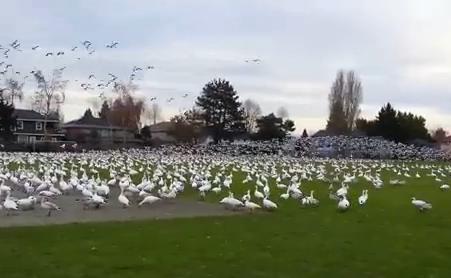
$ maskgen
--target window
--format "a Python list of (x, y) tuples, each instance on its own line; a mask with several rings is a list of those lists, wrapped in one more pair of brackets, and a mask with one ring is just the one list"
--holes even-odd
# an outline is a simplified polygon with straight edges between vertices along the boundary
[(20, 121), (17, 121), (17, 130), (23, 130), (24, 128), (24, 122), (22, 120), (18, 120)]
[(42, 122), (36, 122), (36, 130), (42, 130), (43, 126)]
[(20, 143), (27, 143), (28, 141), (28, 136), (20, 135), (17, 137), (17, 142)]
[(36, 137), (34, 136), (30, 136), (28, 139), (29, 143), (35, 143), (36, 141)]

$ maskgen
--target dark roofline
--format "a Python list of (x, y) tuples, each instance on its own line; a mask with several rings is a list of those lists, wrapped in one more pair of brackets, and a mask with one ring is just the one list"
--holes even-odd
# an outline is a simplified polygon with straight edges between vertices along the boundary
[[(28, 121), (38, 121), (38, 120), (42, 121), (46, 121), (45, 119), (45, 115), (42, 114), (36, 111), (29, 109), (14, 109), (13, 115), (17, 117), (17, 120)], [(55, 116), (51, 114), (49, 114), (47, 120), (49, 122), (59, 122), (58, 118), (55, 118)]]
[[(125, 128), (117, 126), (96, 125), (86, 124), (71, 124), (71, 122), (66, 123), (68, 124), (64, 124), (62, 128), (64, 129), (71, 128), (88, 128), (107, 129), (124, 130), (128, 130), (133, 131), (133, 129)], [(73, 120), (72, 122), (74, 122)]]

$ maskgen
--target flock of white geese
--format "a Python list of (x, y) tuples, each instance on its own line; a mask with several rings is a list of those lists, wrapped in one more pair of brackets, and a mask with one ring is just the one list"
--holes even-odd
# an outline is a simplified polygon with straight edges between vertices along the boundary
[[(320, 202), (314, 194), (314, 189), (307, 193), (303, 191), (303, 183), (312, 182), (329, 186), (329, 199), (335, 202), (338, 211), (347, 211), (354, 201), (362, 207), (369, 201), (368, 189), (364, 189), (357, 200), (351, 200), (348, 193), (356, 182), (361, 182), (378, 189), (387, 185), (403, 185), (411, 179), (421, 179), (423, 174), (435, 180), (437, 188), (446, 191), (451, 187), (444, 182), (450, 177), (451, 166), (437, 163), (345, 160), (311, 160), (272, 156), (230, 156), (162, 154), (157, 151), (131, 150), (125, 152), (113, 151), (102, 152), (33, 154), (25, 153), (0, 153), (0, 209), (5, 210), (7, 215), (18, 214), (22, 211), (40, 208), (50, 216), (52, 212), (63, 209), (57, 204), (61, 195), (77, 195), (77, 202), (81, 202), (84, 209), (100, 209), (109, 205), (109, 200), (115, 197), (122, 207), (150, 205), (161, 201), (174, 199), (184, 192), (196, 192), (201, 200), (213, 194), (226, 209), (237, 210), (254, 210), (261, 209), (273, 211), (278, 209), (278, 203), (294, 199), (302, 207), (317, 207)], [(421, 212), (433, 208), (429, 202), (412, 197), (410, 203)], [(233, 192), (243, 192), (244, 188), (245, 195), (239, 196)]]

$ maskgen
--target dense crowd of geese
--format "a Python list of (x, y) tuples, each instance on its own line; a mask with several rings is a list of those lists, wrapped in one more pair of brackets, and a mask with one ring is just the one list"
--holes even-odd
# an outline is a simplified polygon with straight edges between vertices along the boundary
[[(58, 202), (61, 195), (74, 195), (85, 209), (99, 209), (109, 205), (109, 201), (115, 198), (123, 207), (151, 205), (157, 202), (175, 199), (184, 192), (196, 192), (201, 200), (214, 195), (225, 208), (233, 210), (247, 210), (252, 211), (260, 209), (271, 211), (277, 210), (280, 202), (294, 201), (303, 207), (317, 207), (320, 203), (312, 189), (309, 193), (303, 191), (303, 183), (310, 182), (329, 184), (329, 201), (335, 202), (338, 211), (347, 211), (353, 202), (364, 207), (369, 199), (368, 189), (364, 189), (357, 200), (351, 200), (348, 193), (356, 182), (365, 183), (377, 189), (381, 188), (385, 185), (401, 185), (412, 179), (420, 179), (424, 174), (437, 182), (437, 188), (446, 191), (451, 187), (445, 183), (451, 172), (451, 165), (417, 162), (410, 163), (387, 161), (340, 160), (321, 160), (303, 159), (281, 156), (250, 156), (180, 155), (176, 153), (163, 153), (156, 150), (130, 150), (125, 151), (90, 152), (80, 153), (44, 153), (40, 154), (20, 153), (0, 153), (0, 209), (6, 210), (6, 215), (15, 214), (38, 207), (46, 211), (48, 216), (61, 209)], [(411, 204), (421, 212), (433, 208), (429, 202), (412, 197)], [(236, 197), (237, 192), (245, 192), (244, 196)]]

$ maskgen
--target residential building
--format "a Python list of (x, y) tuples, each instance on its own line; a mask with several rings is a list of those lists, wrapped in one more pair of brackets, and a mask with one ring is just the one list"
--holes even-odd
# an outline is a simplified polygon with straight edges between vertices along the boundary
[(173, 127), (174, 124), (171, 122), (161, 122), (150, 126), (152, 141), (157, 144), (173, 143), (177, 141), (176, 140), (174, 136), (170, 135), (170, 131)]
[(74, 141), (81, 144), (97, 144), (105, 146), (105, 145), (121, 143), (135, 143), (140, 140), (135, 139), (135, 135), (133, 130), (111, 125), (106, 119), (98, 118), (93, 116), (91, 110), (88, 109), (81, 118), (65, 123), (63, 127), (67, 140)]
[(16, 117), (16, 126), (13, 131), (14, 137), (15, 142), (25, 144), (32, 144), (38, 141), (44, 141), (45, 137), (44, 124), (46, 122), (47, 137), (45, 141), (59, 141), (63, 139), (64, 135), (62, 131), (59, 126), (59, 120), (57, 115), (50, 115), (45, 121), (45, 116), (37, 112), (32, 110), (20, 109), (15, 109), (13, 116)]

